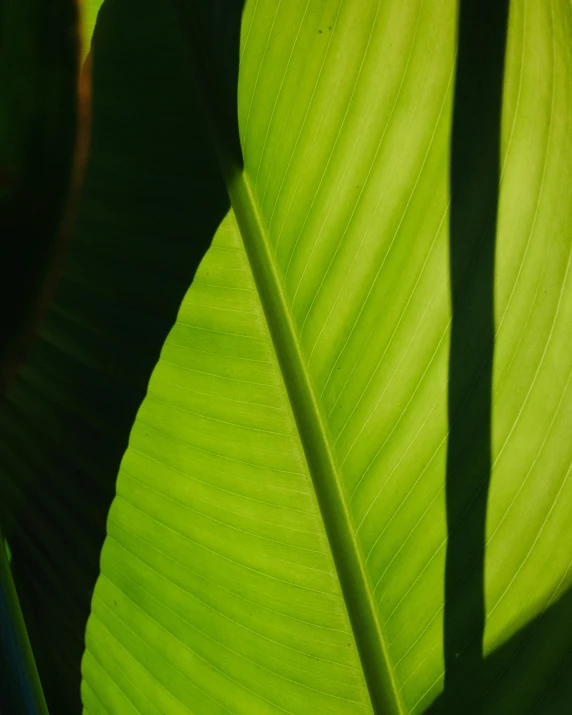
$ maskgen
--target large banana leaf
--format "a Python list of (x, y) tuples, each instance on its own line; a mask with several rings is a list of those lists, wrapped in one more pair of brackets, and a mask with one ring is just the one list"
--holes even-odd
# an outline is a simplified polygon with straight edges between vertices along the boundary
[[(117, 0), (114, 24), (110, 0), (106, 42), (139, 43), (146, 70), (129, 78), (142, 91), (153, 65), (182, 32), (189, 62), (173, 48), (173, 73), (195, 72), (197, 86), (186, 85), (190, 136), (196, 149), (187, 166), (191, 231), (202, 242), (214, 220), (220, 223), (162, 348), (121, 463), (86, 634), (82, 692), (85, 713), (388, 713), (560, 714), (572, 710), (572, 599), (571, 458), (572, 292), (569, 269), (572, 244), (572, 7), (567, 0), (459, 3), (453, 0), (337, 1), (253, 0), (244, 6), (174, 3), (170, 11)], [(172, 244), (150, 250), (163, 228), (158, 219), (146, 233), (134, 212), (114, 214), (110, 202), (98, 206), (86, 190), (82, 244), (68, 271), (86, 284), (68, 286), (68, 313), (48, 324), (48, 338), (71, 357), (43, 358), (54, 376), (70, 365), (79, 394), (29, 367), (11, 402), (39, 433), (55, 436), (64, 455), (71, 427), (45, 423), (54, 402), (98, 425), (96, 374), (111, 372), (121, 385), (139, 365), (108, 361), (95, 339), (73, 341), (72, 322), (98, 331), (103, 342), (129, 328), (128, 298), (118, 327), (99, 305), (113, 306), (105, 284), (90, 272), (90, 256), (125, 264), (112, 287), (136, 285), (143, 255), (146, 277), (163, 268)], [(10, 427), (20, 450), (5, 446), (12, 470), (30, 472), (19, 425)], [(47, 407), (26, 413), (37, 389), (51, 396)], [(231, 203), (226, 211), (214, 161), (219, 161)], [(203, 110), (214, 137), (216, 156), (206, 144)], [(115, 159), (115, 169), (138, 181), (137, 172)], [(158, 118), (162, 107), (148, 90), (145, 100)], [(241, 37), (237, 87), (233, 83), (237, 38)], [(99, 39), (103, 58), (106, 44), (104, 4)], [(160, 282), (153, 283), (149, 300), (161, 300)], [(97, 30), (94, 91), (97, 136)], [(82, 454), (69, 452), (71, 462), (82, 465)], [(237, 119), (241, 154), (232, 132)], [(164, 221), (174, 225), (165, 200)], [(61, 494), (68, 482), (56, 474)]]
[(33, 348), (15, 383), (0, 406), (0, 505), (3, 530), (10, 543), (14, 577), (50, 713), (80, 713), (80, 664), (92, 591), (97, 576), (107, 513), (114, 493), (118, 467), (134, 417), (144, 395), (151, 371), (195, 270), (228, 207), (228, 198), (192, 90), (191, 77), (172, 12), (154, 1), (133, 3), (105, 2), (93, 40), (93, 112), (91, 145), (78, 217), (59, 288)]

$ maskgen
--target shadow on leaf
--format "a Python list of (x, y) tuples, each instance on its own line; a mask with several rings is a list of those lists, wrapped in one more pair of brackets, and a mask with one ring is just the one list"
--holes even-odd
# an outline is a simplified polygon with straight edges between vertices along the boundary
[[(456, 711), (468, 715), (483, 712), (489, 715), (505, 715), (512, 712), (521, 715), (559, 715), (567, 712), (572, 698), (572, 642), (569, 635), (572, 631), (572, 589), (568, 589), (560, 598), (484, 659), (481, 668), (479, 680), (473, 679), (466, 682), (466, 698), (471, 704), (464, 709)], [(424, 715), (441, 715), (452, 712), (447, 704), (447, 692), (443, 693), (426, 711)], [(527, 679), (521, 676), (530, 670), (530, 663), (534, 663), (534, 677)]]
[(148, 381), (183, 298), (229, 204), (228, 199), (197, 96), (176, 17), (169, 4), (145, 0), (106, 0), (99, 14), (93, 42), (93, 125), (84, 192), (63, 276), (40, 335), (19, 377), (0, 408), (0, 483), (3, 520), (13, 554), (13, 571), (50, 712), (80, 713), (80, 666), (92, 590), (96, 581), (108, 510), (114, 495), (117, 472), (138, 409), (146, 393)]

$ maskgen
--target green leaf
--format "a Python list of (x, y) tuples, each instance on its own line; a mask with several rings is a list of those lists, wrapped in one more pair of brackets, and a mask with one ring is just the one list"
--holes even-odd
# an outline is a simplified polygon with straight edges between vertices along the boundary
[(145, 394), (150, 374), (196, 269), (228, 207), (228, 199), (195, 97), (179, 33), (169, 6), (138, 2), (135, 17), (132, 4), (121, 2), (106, 3), (98, 17), (93, 50), (93, 113), (91, 139), (82, 200), (58, 288), (38, 337), (17, 379), (0, 406), (0, 518), (13, 554), (12, 570), (50, 713), (80, 713), (80, 666), (90, 602), (98, 571), (107, 514), (114, 492), (118, 469), (137, 410)]
[(79, 5), (80, 45), (80, 61), (82, 66), (89, 52), (92, 38), (95, 27), (98, 14), (102, 4), (103, 0), (79, 0), (78, 5)]
[[(566, 348), (572, 296), (569, 281), (571, 223), (569, 189), (571, 83), (569, 3), (512, 6), (503, 76), (504, 18), (489, 5), (499, 38), (486, 60), (462, 46), (463, 32), (472, 41), (461, 16), (455, 83), (456, 7), (452, 2), (367, 3), (359, 9), (339, 3), (259, 3), (246, 4), (242, 25), (237, 109), (245, 168), (225, 166), (232, 209), (216, 234), (161, 353), (122, 462), (87, 633), (83, 694), (87, 711), (138, 712), (424, 712), (446, 684), (442, 707), (483, 707), (487, 713), (549, 711), (552, 681), (562, 673), (571, 644), (570, 619), (542, 639), (552, 652), (541, 665), (529, 638), (493, 669), (489, 659), (534, 617), (547, 624), (546, 612), (570, 584), (570, 418), (570, 361)], [(480, 60), (486, 94), (465, 85)], [(455, 132), (476, 148), (455, 145)], [(518, 692), (507, 690), (518, 677)]]
[(10, 569), (11, 553), (8, 543), (0, 533), (1, 546), (0, 553), (0, 624), (0, 673), (2, 673), (3, 683), (0, 704), (1, 710), (18, 715), (48, 715), (46, 705), (15, 589)]
[[(571, 288), (572, 10), (568, 1), (502, 3), (437, 0), (250, 2), (239, 19), (235, 5), (173, 3), (194, 70), (230, 199), (228, 213), (200, 118), (188, 130), (198, 153), (187, 162), (189, 225), (180, 229), (202, 245), (210, 227), (214, 236), (161, 350), (121, 463), (86, 634), (82, 690), (84, 713), (203, 714), (201, 713), (561, 714), (572, 707), (572, 545), (569, 516), (572, 505)], [(27, 371), (17, 393), (25, 415), (37, 385), (56, 405), (36, 414), (35, 430), (57, 435), (57, 449), (65, 454), (67, 429), (41, 418), (64, 409), (98, 425), (96, 377), (108, 371), (127, 385), (138, 354), (120, 341), (130, 360), (119, 369), (100, 345), (121, 331), (102, 310), (107, 282), (78, 258), (91, 247), (107, 270), (131, 289), (161, 272), (173, 247), (159, 251), (162, 226), (157, 220), (146, 234), (125, 194), (128, 181), (99, 204), (87, 193), (74, 270), (95, 288), (93, 295), (69, 291), (67, 315), (100, 331), (91, 343), (62, 322), (57, 339), (67, 354), (50, 363), (54, 377), (67, 365), (86, 364), (68, 384), (52, 386), (39, 369)], [(100, 46), (137, 43), (148, 65), (128, 78), (156, 114), (172, 118), (174, 105), (155, 101), (144, 80), (173, 44), (173, 84), (181, 69), (172, 22), (155, 9), (135, 23), (134, 4), (107, 1), (100, 15)], [(116, 154), (102, 151), (111, 127), (100, 135), (101, 166), (123, 167)], [(188, 116), (199, 116), (199, 99), (188, 84)], [(232, 135), (232, 102), (237, 106), (241, 156)], [(127, 327), (129, 298), (111, 301)], [(234, 52), (239, 38), (238, 87), (232, 88)], [(138, 188), (143, 165), (125, 171)], [(136, 281), (142, 250), (146, 279)], [(151, 132), (137, 146), (153, 147)]]

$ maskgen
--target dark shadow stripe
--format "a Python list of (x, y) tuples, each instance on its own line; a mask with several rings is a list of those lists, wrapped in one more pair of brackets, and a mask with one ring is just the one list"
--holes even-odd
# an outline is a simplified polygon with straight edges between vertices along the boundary
[(449, 433), (446, 478), (446, 511), (448, 535), (445, 574), (444, 642), (445, 675), (444, 712), (454, 714), (476, 712), (475, 705), (484, 685), (483, 658), (483, 638), (485, 618), (484, 574), (486, 513), (491, 469), (491, 439), (492, 381), (494, 346), (494, 280), (496, 231), (500, 174), (500, 148), (503, 80), (509, 0), (461, 0), (458, 31), (458, 51), (452, 127), (450, 175), (450, 274), (452, 313), (448, 392)]

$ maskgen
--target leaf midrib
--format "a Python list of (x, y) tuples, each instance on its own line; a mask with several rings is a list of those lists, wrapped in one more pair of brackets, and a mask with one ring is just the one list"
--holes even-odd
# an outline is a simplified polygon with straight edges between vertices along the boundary
[(229, 196), (262, 305), (296, 423), (329, 542), (357, 646), (373, 710), (380, 715), (404, 715), (405, 711), (400, 698), (358, 543), (344, 496), (340, 475), (309, 375), (271, 249), (267, 233), (246, 173), (222, 162)]
[(182, 30), (182, 39), (189, 56), (198, 91), (245, 250), (261, 302), (308, 466), (350, 620), (373, 710), (376, 715), (405, 715), (366, 573), (364, 563), (344, 497), (339, 471), (328, 440), (327, 432), (309, 376), (264, 225), (254, 194), (242, 165), (242, 157), (235, 157), (220, 124), (215, 99), (217, 80), (211, 63), (206, 60), (204, 40), (192, 15), (186, 12), (182, 0), (170, 0)]

